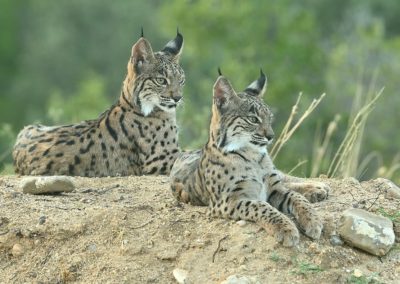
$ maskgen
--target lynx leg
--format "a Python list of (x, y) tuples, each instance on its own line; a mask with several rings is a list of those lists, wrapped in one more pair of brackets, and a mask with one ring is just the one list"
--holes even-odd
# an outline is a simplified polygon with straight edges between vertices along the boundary
[(323, 226), (322, 222), (316, 211), (312, 207), (311, 205), (305, 197), (298, 193), (288, 189), (282, 184), (278, 175), (272, 174), (269, 179), (270, 191), (267, 200), (270, 204), (282, 212), (293, 215), (301, 227), (304, 231), (306, 235), (314, 239), (318, 239), (320, 238)]

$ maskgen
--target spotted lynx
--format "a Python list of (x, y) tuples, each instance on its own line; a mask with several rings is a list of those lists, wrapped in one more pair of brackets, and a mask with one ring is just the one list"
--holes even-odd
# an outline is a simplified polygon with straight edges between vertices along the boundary
[(185, 80), (184, 73), (179, 64), (179, 59), (183, 46), (183, 36), (178, 32), (176, 38), (168, 42), (161, 51), (153, 53), (150, 43), (143, 36), (133, 45), (131, 55), (127, 67), (127, 74), (123, 84), (119, 100), (96, 119), (84, 121), (76, 124), (60, 126), (31, 125), (24, 128), (19, 134), (14, 148), (13, 155), (16, 173), (27, 175), (66, 175), (89, 176), (146, 175), (169, 174), (171, 168), (180, 151), (177, 140), (176, 107), (182, 96), (182, 90)]
[[(272, 114), (268, 106), (263, 103), (262, 97), (266, 87), (266, 76), (261, 72), (260, 78), (252, 83), (242, 93), (236, 93), (228, 80), (221, 75), (215, 83), (212, 110), (212, 115), (209, 133), (209, 140), (201, 150), (185, 153), (177, 159), (171, 171), (171, 188), (175, 197), (180, 201), (197, 205), (208, 205), (208, 214), (215, 217), (219, 217), (254, 221), (275, 235), (278, 241), (282, 242), (284, 246), (293, 246), (299, 243), (299, 233), (297, 227), (284, 213), (293, 215), (296, 220), (306, 235), (314, 239), (319, 239), (323, 225), (321, 220), (306, 198), (297, 192), (288, 189), (283, 181), (285, 177), (275, 168), (267, 151), (267, 145), (271, 143), (274, 136), (271, 126)], [(304, 191), (317, 200), (326, 198), (325, 189), (319, 184), (314, 187), (310, 181), (305, 187), (296, 185), (292, 188)], [(316, 196), (310, 193), (316, 190)]]

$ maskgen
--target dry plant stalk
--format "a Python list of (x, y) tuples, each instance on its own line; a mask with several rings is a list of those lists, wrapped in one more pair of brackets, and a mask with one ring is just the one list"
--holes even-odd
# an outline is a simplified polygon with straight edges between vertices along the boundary
[(381, 176), (389, 179), (393, 179), (396, 172), (400, 170), (400, 153), (399, 153), (395, 155), (389, 167), (387, 167), (383, 166), (383, 162), (382, 161), (381, 165), (378, 170), (378, 176)]
[[(355, 116), (342, 142), (334, 156), (333, 160), (332, 160), (328, 170), (328, 177), (342, 177), (347, 176), (352, 174), (347, 170), (346, 172), (345, 167), (351, 164), (349, 160), (351, 156), (352, 151), (355, 151), (355, 146), (359, 145), (359, 140), (362, 134), (364, 127), (366, 121), (369, 115), (374, 108), (376, 102), (383, 93), (384, 88), (382, 88), (372, 99), (361, 108)], [(339, 170), (341, 172), (339, 175)]]
[(291, 175), (296, 169), (305, 164), (309, 161), (308, 160), (304, 160), (299, 162), (287, 173), (287, 175)]
[(273, 160), (274, 160), (282, 148), (307, 117), (311, 114), (325, 96), (327, 94), (323, 93), (318, 99), (314, 99), (296, 123), (292, 126), (293, 120), (297, 113), (299, 104), (303, 93), (299, 93), (299, 95), (295, 104), (292, 108), (291, 113), (283, 129), (277, 140), (273, 146), (270, 154)]
[(337, 130), (338, 126), (338, 123), (341, 118), (341, 117), (338, 113), (334, 118), (329, 124), (325, 133), (325, 135), (321, 142), (320, 141), (319, 137), (316, 137), (313, 149), (314, 150), (311, 171), (311, 177), (316, 177), (320, 172), (322, 167), (322, 163), (328, 151), (328, 148), (330, 144), (333, 133)]

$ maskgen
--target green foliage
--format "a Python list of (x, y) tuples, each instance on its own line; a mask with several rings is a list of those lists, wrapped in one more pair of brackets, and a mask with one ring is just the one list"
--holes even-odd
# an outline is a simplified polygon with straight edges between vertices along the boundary
[[(11, 160), (11, 156), (12, 146), (15, 140), (16, 136), (12, 129), (11, 125), (7, 123), (4, 123), (0, 124), (0, 173), (4, 170), (5, 166), (4, 162), (6, 161), (10, 161)], [(6, 167), (9, 169), (10, 167), (11, 166)]]
[(47, 115), (52, 124), (58, 124), (67, 123), (96, 118), (99, 114), (105, 110), (105, 107), (111, 104), (105, 94), (105, 90), (104, 81), (101, 77), (94, 74), (91, 74), (81, 82), (76, 93), (68, 96), (63, 95), (61, 91), (54, 91), (49, 98), (47, 109), (48, 111)]

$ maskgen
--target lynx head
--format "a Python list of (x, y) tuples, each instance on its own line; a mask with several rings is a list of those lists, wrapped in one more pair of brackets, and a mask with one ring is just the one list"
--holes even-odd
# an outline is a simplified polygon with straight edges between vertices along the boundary
[(271, 125), (273, 116), (268, 106), (264, 104), (262, 97), (266, 89), (267, 83), (266, 77), (261, 70), (260, 77), (249, 85), (243, 92), (236, 93), (229, 81), (224, 76), (220, 75), (214, 85), (213, 94), (213, 99), (212, 116), (210, 128), (210, 132), (211, 138), (220, 150), (227, 152), (235, 151), (246, 148), (255, 150), (262, 153), (266, 152), (266, 146), (272, 142), (274, 135)]
[(127, 66), (128, 72), (127, 76), (124, 82), (124, 87), (123, 94), (129, 103), (139, 108), (143, 115), (147, 116), (156, 111), (174, 112), (178, 103), (182, 98), (182, 91), (185, 81), (184, 71), (179, 64), (179, 60), (183, 46), (183, 36), (178, 31), (175, 39), (169, 41), (161, 51), (154, 53), (148, 40), (143, 37), (143, 32), (141, 38), (133, 45), (130, 59)]

